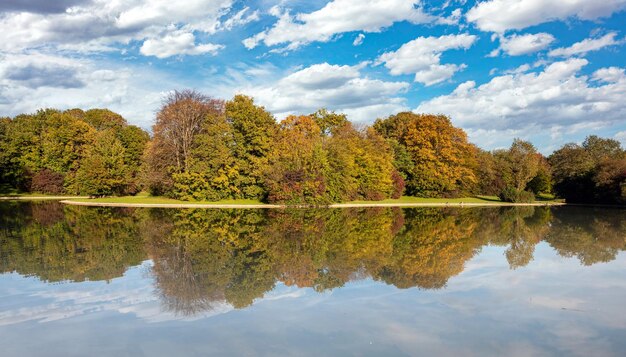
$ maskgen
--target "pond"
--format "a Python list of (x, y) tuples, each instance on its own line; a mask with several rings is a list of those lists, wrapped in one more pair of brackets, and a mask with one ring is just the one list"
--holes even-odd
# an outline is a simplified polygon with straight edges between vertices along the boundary
[(626, 350), (626, 210), (583, 207), (393, 208), (326, 209), (131, 209), (76, 207), (47, 202), (0, 202), (0, 343), (2, 356), (45, 356), (299, 355), (453, 356), (544, 355), (619, 356)]

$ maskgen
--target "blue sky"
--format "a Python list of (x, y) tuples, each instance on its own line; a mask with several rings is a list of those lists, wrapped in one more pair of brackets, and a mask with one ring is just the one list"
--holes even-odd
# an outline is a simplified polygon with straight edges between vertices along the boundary
[(124, 115), (131, 122), (148, 130), (166, 92), (190, 87), (220, 98), (230, 99), (236, 92), (250, 95), (281, 119), (291, 113), (310, 113), (322, 107), (347, 113), (352, 121), (365, 124), (400, 111), (443, 113), (468, 132), (471, 141), (486, 149), (508, 146), (515, 136), (530, 140), (546, 154), (567, 142), (583, 140), (586, 135), (597, 134), (626, 142), (626, 49), (626, 0), (554, 0), (428, 1), (390, 0), (276, 1), (195, 0), (180, 2), (164, 0), (58, 0), (4, 0), (0, 5), (0, 115), (11, 116), (43, 107), (70, 108), (107, 107)]

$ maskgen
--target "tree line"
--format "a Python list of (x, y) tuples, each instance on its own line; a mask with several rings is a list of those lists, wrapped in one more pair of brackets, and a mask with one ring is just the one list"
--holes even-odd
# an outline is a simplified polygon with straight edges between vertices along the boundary
[(309, 115), (292, 115), (279, 122), (270, 113), (247, 96), (239, 95), (228, 101), (212, 98), (191, 89), (170, 93), (157, 113), (151, 136), (145, 131), (128, 123), (120, 115), (105, 109), (41, 110), (34, 114), (0, 119), (0, 186), (5, 190), (59, 194), (110, 195), (131, 195), (142, 191), (183, 200), (255, 199), (270, 203), (321, 204), (359, 200), (379, 200), (407, 195), (421, 197), (460, 197), (474, 195), (494, 195), (507, 202), (531, 202), (539, 193), (554, 193), (570, 202), (626, 203), (626, 153), (617, 140), (589, 136), (581, 145), (568, 143), (546, 158), (529, 142), (516, 139), (508, 149), (484, 151), (468, 141), (466, 132), (453, 126), (448, 116), (405, 112), (376, 120), (372, 126), (355, 126), (345, 115), (321, 109)]

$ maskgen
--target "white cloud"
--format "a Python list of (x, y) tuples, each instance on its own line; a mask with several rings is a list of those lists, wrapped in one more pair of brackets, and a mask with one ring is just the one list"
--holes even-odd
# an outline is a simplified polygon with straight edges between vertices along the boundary
[(392, 75), (415, 74), (415, 81), (429, 86), (447, 80), (453, 76), (455, 72), (465, 68), (464, 64), (459, 65), (453, 64), (440, 64), (440, 57), (443, 51), (455, 49), (468, 49), (475, 41), (477, 36), (466, 34), (461, 34), (457, 35), (447, 35), (439, 37), (419, 37), (401, 46), (397, 51), (384, 53), (378, 59), (378, 63), (384, 63)]
[(223, 23), (223, 29), (230, 30), (235, 27), (242, 26), (251, 22), (259, 20), (259, 14), (258, 9), (248, 15), (250, 8), (246, 6), (241, 10), (234, 15)]
[(176, 55), (197, 55), (206, 53), (215, 54), (225, 46), (208, 43), (206, 44), (195, 44), (195, 36), (191, 33), (178, 31), (162, 36), (145, 40), (140, 50), (140, 53), (146, 56), (155, 56), (158, 58), (165, 58)]
[(420, 5), (421, 1), (393, 0), (333, 0), (319, 10), (309, 13), (299, 13), (295, 15), (291, 15), (288, 10), (281, 12), (280, 8), (274, 6), (269, 14), (277, 16), (278, 20), (271, 29), (264, 31), (244, 40), (243, 44), (250, 49), (256, 47), (262, 42), (268, 46), (287, 44), (289, 49), (293, 49), (305, 44), (316, 41), (326, 42), (332, 39), (335, 35), (351, 31), (378, 32), (396, 22), (407, 21), (416, 24), (433, 22), (435, 18), (423, 12)]
[(38, 53), (4, 55), (0, 61), (0, 114), (12, 116), (22, 113), (31, 113), (40, 108), (50, 108), (67, 109), (76, 107), (85, 109), (106, 107), (121, 114), (132, 123), (148, 129), (151, 125), (155, 111), (159, 107), (164, 91), (182, 87), (172, 79), (147, 67), (132, 67), (125, 64), (117, 65), (90, 60), (63, 57)]
[(402, 98), (396, 96), (410, 86), (405, 82), (389, 82), (362, 77), (360, 71), (364, 65), (348, 66), (333, 65), (326, 63), (321, 63), (299, 70), (280, 79), (272, 85), (260, 86), (241, 86), (238, 91), (252, 96), (261, 104), (281, 118), (291, 114), (311, 113), (322, 107), (347, 113), (352, 121), (365, 121), (407, 109)]
[(534, 53), (542, 50), (549, 46), (555, 39), (551, 34), (545, 33), (539, 33), (535, 34), (513, 35), (512, 36), (500, 38), (500, 49), (507, 54), (511, 56), (516, 56)]
[(572, 17), (584, 20), (592, 20), (610, 15), (626, 8), (626, 0), (501, 0), (481, 1), (467, 12), (466, 17), (469, 22), (474, 22), (480, 30), (501, 33), (513, 29), (518, 30), (546, 22), (557, 20), (563, 20)]
[(626, 147), (626, 129), (625, 131), (621, 131), (617, 133), (614, 135), (614, 139), (620, 141), (623, 147)]
[(615, 74), (621, 69), (603, 69), (596, 71), (593, 77), (604, 79), (604, 84), (593, 83), (587, 76), (578, 75), (579, 71), (589, 63), (584, 59), (572, 59), (553, 63), (540, 72), (520, 73), (495, 77), (485, 84), (478, 86), (472, 81), (462, 83), (451, 93), (422, 102), (414, 111), (421, 112), (443, 113), (450, 115), (455, 124), (474, 130), (518, 130), (531, 127), (540, 128), (548, 128), (556, 126), (579, 127), (592, 127), (596, 128), (617, 123), (626, 116), (626, 103), (623, 99), (626, 91), (626, 78)]
[(448, 17), (440, 17), (437, 21), (438, 24), (451, 25), (458, 25), (461, 19), (462, 15), (461, 8), (456, 8), (458, 9), (453, 10)]
[[(122, 0), (115, 1), (103, 0), (94, 0), (73, 6), (62, 12), (38, 11), (34, 9), (26, 9), (22, 12), (0, 13), (0, 51), (15, 53), (29, 49), (44, 47), (83, 52), (111, 51), (117, 45), (126, 45), (131, 41), (148, 41), (147, 48), (154, 45), (155, 41), (164, 42), (155, 37), (168, 36), (171, 42), (175, 36), (179, 41), (190, 36), (181, 33), (209, 35), (254, 21), (258, 19), (258, 12), (252, 12), (246, 7), (224, 20), (221, 18), (229, 16), (233, 0), (193, 0), (181, 2), (173, 2), (169, 0), (140, 0), (136, 1)], [(173, 54), (195, 54), (211, 52), (215, 46), (195, 46), (192, 50), (187, 41), (187, 46), (178, 46), (182, 51)], [(169, 52), (152, 49), (150, 53), (163, 53)], [(170, 50), (174, 48), (171, 43), (166, 45)]]
[(602, 37), (593, 39), (586, 39), (579, 42), (575, 43), (569, 47), (563, 48), (558, 48), (553, 50), (548, 53), (549, 56), (556, 57), (569, 57), (577, 55), (583, 55), (589, 52), (599, 50), (605, 47), (619, 44), (622, 42), (614, 40), (618, 33), (612, 32)]
[(594, 72), (592, 78), (595, 80), (608, 83), (617, 83), (626, 79), (625, 69), (616, 67), (610, 67), (606, 68), (602, 68)]
[(354, 39), (353, 44), (353, 46), (358, 46), (362, 44), (364, 39), (365, 39), (365, 35), (362, 33), (361, 33)]

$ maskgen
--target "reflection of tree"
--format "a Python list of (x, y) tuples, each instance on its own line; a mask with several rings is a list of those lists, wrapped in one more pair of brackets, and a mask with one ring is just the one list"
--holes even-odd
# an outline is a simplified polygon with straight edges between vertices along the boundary
[(43, 280), (53, 282), (67, 280), (77, 281), (92, 280), (108, 280), (122, 275), (128, 267), (139, 264), (144, 258), (143, 245), (140, 239), (134, 215), (120, 210), (99, 209), (76, 207), (65, 207), (57, 203), (40, 203), (14, 205), (11, 209), (16, 211), (9, 213), (2, 212), (2, 217), (12, 217), (20, 222), (9, 223), (9, 229), (0, 230), (0, 272), (14, 271), (26, 275), (35, 275)]
[(166, 231), (157, 231), (149, 240), (149, 249), (154, 261), (154, 273), (158, 287), (168, 308), (178, 313), (192, 314), (201, 309), (211, 308), (213, 302), (226, 300), (236, 307), (243, 307), (273, 288), (275, 280), (273, 275), (269, 272), (270, 261), (260, 242), (260, 230), (264, 224), (263, 211), (229, 210), (169, 210), (147, 225), (168, 227)]
[(402, 219), (401, 211), (388, 209), (321, 209), (319, 210), (297, 210), (272, 213), (270, 223), (267, 227), (267, 236), (270, 241), (270, 250), (275, 261), (279, 279), (289, 285), (296, 285), (300, 287), (313, 287), (317, 292), (341, 286), (357, 275), (361, 275), (365, 271), (375, 271), (385, 262), (392, 253), (392, 241), (398, 220)]
[(472, 234), (478, 224), (471, 211), (459, 209), (455, 210), (444, 210), (434, 208), (430, 209), (419, 209), (407, 210), (405, 216), (405, 226), (393, 240), (393, 253), (387, 263), (374, 276), (401, 288), (406, 288), (416, 286), (423, 288), (439, 288), (444, 287), (450, 277), (460, 273), (463, 269), (465, 262), (472, 257), (479, 248), (478, 241), (472, 238)]
[(533, 259), (535, 247), (546, 235), (550, 228), (550, 224), (551, 218), (550, 209), (546, 207), (519, 206), (517, 207), (504, 207), (497, 209), (487, 209), (483, 210), (482, 221), (478, 234), (484, 242), (502, 246), (508, 246), (505, 252), (506, 257), (510, 267), (514, 269), (525, 266)]
[(355, 209), (231, 210), (218, 209), (176, 210), (153, 209), (149, 210), (67, 207), (54, 203), (3, 203), (0, 207), (0, 272), (15, 271), (49, 281), (107, 280), (122, 275), (124, 270), (148, 257), (154, 261), (153, 276), (165, 308), (179, 314), (193, 315), (227, 302), (238, 309), (247, 306), (274, 288), (276, 282), (323, 291), (342, 286), (351, 280), (369, 277), (403, 288), (417, 287), (428, 289), (443, 287), (451, 277), (463, 271), (465, 263), (486, 244), (506, 246), (505, 255), (512, 269), (527, 265), (532, 259), (536, 244), (544, 239), (562, 256), (577, 256), (584, 265), (613, 260), (620, 250), (626, 249), (626, 219), (624, 211), (581, 208), (512, 207), (471, 209), (427, 208), (402, 210), (397, 208)]
[(560, 208), (554, 209), (554, 217), (553, 226), (546, 240), (560, 255), (568, 257), (577, 257), (583, 265), (590, 265), (601, 262), (608, 262), (614, 260), (619, 252), (626, 249), (626, 211), (618, 209), (593, 209), (586, 207), (568, 207), (564, 209)]

